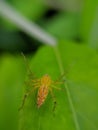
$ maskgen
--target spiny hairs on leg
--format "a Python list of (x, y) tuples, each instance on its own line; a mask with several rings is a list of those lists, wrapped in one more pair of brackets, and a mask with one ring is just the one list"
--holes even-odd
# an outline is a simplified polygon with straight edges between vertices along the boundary
[(24, 95), (21, 107), (18, 109), (20, 111), (23, 107), (25, 103), (26, 99), (35, 89), (39, 87), (40, 86), (35, 86), (34, 88), (29, 91), (29, 92)]
[(22, 104), (20, 108), (17, 110), (19, 111), (23, 109), (25, 101), (28, 95), (27, 93), (26, 93), (23, 98)]

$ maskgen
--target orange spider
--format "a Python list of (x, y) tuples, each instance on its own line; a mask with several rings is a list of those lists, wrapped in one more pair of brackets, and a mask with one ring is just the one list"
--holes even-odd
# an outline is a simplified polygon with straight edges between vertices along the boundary
[[(55, 97), (53, 93), (53, 90), (52, 89), (54, 88), (59, 90), (62, 89), (55, 86), (56, 84), (60, 84), (64, 82), (59, 82), (59, 79), (55, 81), (51, 80), (51, 77), (47, 74), (45, 74), (42, 78), (38, 79), (35, 79), (31, 80), (31, 84), (33, 85), (33, 88), (28, 92), (24, 95), (23, 101), (21, 106), (19, 110), (23, 108), (26, 98), (37, 88), (38, 88), (37, 99), (37, 107), (40, 108), (42, 106), (46, 99), (49, 93), (50, 92), (53, 99), (54, 104), (54, 108), (52, 109), (55, 109), (56, 102)], [(23, 53), (22, 55), (24, 56)]]

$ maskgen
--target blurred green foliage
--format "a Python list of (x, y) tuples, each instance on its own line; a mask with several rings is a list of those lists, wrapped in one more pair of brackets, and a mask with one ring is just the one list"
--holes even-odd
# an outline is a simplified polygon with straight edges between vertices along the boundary
[[(1, 58), (3, 58), (0, 72), (0, 84), (1, 88), (0, 92), (1, 92), (0, 96), (2, 107), (0, 108), (2, 112), (2, 120), (1, 118), (2, 123), (6, 123), (6, 125), (2, 124), (2, 127), (3, 125), (5, 129), (17, 129), (17, 127), (21, 127), (19, 128), (25, 130), (29, 128), (30, 130), (33, 129), (55, 129), (68, 129), (75, 130), (74, 118), (73, 117), (70, 104), (68, 98), (66, 91), (66, 88), (64, 91), (60, 91), (56, 90), (53, 91), (56, 97), (57, 103), (56, 111), (55, 112), (55, 117), (52, 110), (53, 106), (53, 101), (50, 94), (49, 95), (44, 105), (38, 110), (36, 106), (36, 94), (37, 90), (30, 96), (28, 98), (25, 103), (24, 109), (19, 112), (18, 111), (18, 107), (19, 107), (21, 103), (21, 99), (24, 92), (21, 90), (23, 90), (24, 78), (26, 74), (24, 71), (23, 66), (24, 66), (19, 57), (15, 58), (11, 56), (4, 56)], [(73, 43), (67, 42), (60, 42), (59, 47), (59, 49), (61, 56), (64, 69), (68, 71), (67, 78), (67, 82), (70, 93), (72, 98), (71, 99), (74, 105), (75, 110), (78, 123), (80, 129), (89, 130), (96, 130), (98, 126), (97, 124), (97, 120), (98, 110), (97, 111), (98, 104), (97, 100), (98, 98), (97, 94), (98, 79), (97, 81), (98, 75), (98, 64), (97, 60), (98, 56), (96, 52), (90, 48), (89, 48), (85, 45), (78, 45)], [(50, 47), (42, 47), (32, 59), (30, 65), (32, 70), (36, 75), (39, 78), (46, 73), (50, 75), (53, 80), (57, 79), (60, 75), (60, 69), (58, 63), (56, 59), (54, 50)], [(72, 68), (68, 68), (70, 67), (68, 66), (72, 64), (73, 64)], [(63, 84), (59, 87), (65, 88)], [(26, 86), (27, 88), (31, 86)], [(5, 73), (7, 72), (8, 74)]]
[(20, 95), (22, 90), (22, 88), (24, 81), (24, 77), (25, 73), (23, 65), (21, 59), (19, 57), (15, 58), (14, 56), (8, 55), (7, 54), (0, 57), (0, 129), (15, 129), (17, 130), (18, 128), (18, 121), (19, 119), (18, 114), (18, 110), (19, 101), (20, 99), (18, 98), (22, 96)]
[[(39, 78), (46, 73), (50, 75), (53, 80), (55, 80), (61, 75), (58, 60), (55, 53), (54, 48), (46, 46), (44, 47), (38, 47), (40, 44), (32, 38), (32, 39), (13, 24), (7, 20), (0, 18), (0, 53), (1, 51), (0, 60), (0, 130), (28, 130), (26, 129), (33, 130), (54, 130), (52, 129), (61, 130), (97, 130), (98, 128), (98, 78), (98, 61), (97, 63), (98, 56), (97, 52), (98, 40), (97, 33), (98, 35), (98, 17), (97, 12), (98, 0), (89, 0), (85, 1), (79, 0), (79, 1), (74, 0), (70, 0), (70, 2), (62, 0), (66, 5), (59, 7), (63, 7), (63, 9), (55, 9), (54, 6), (48, 6), (48, 0), (29, 0), (28, 2), (23, 0), (18, 1), (16, 0), (8, 0), (6, 1), (21, 14), (26, 17), (31, 21), (35, 21), (47, 31), (58, 39), (60, 40), (58, 47), (60, 55), (60, 59), (64, 70), (67, 71), (66, 76), (67, 80), (65, 85), (57, 86), (62, 87), (64, 91), (53, 90), (57, 101), (57, 106), (55, 112), (55, 116), (52, 110), (53, 106), (53, 102), (50, 93), (44, 105), (38, 110), (36, 106), (36, 98), (37, 90), (27, 99), (23, 110), (18, 113), (18, 109), (22, 101), (22, 97), (26, 91), (25, 88), (27, 89), (31, 86), (26, 86), (24, 82), (27, 76), (27, 69), (23, 60), (21, 56), (20, 51), (30, 50), (34, 50), (30, 56), (31, 57), (30, 64), (31, 69), (35, 74)], [(74, 112), (76, 113), (77, 123), (75, 120), (72, 110), (73, 109), (70, 105), (69, 98), (66, 89), (66, 85), (68, 87), (72, 102), (74, 107)], [(6, 53), (2, 54), (2, 51), (5, 52), (7, 51), (19, 52), (17, 55), (13, 54)], [(80, 1), (80, 4), (77, 3)], [(58, 0), (59, 4), (60, 0)], [(76, 7), (76, 11), (74, 10)]]
[[(97, 0), (91, 1), (93, 0), (87, 0), (86, 2), (85, 0), (84, 8), (82, 14), (82, 20), (81, 18), (82, 23), (80, 29), (81, 27), (81, 30), (83, 38), (84, 39), (87, 41), (89, 41), (90, 37), (94, 36), (93, 35), (92, 33), (93, 29), (92, 31), (94, 24), (94, 23), (96, 19), (98, 24), (98, 14), (97, 16), (98, 13), (98, 8), (97, 10), (98, 2)], [(93, 33), (95, 33), (94, 31)], [(94, 44), (93, 42), (92, 44)], [(97, 20), (96, 18), (97, 17)], [(96, 26), (97, 28), (97, 25)]]
[[(38, 20), (46, 10), (47, 9), (42, 1), (43, 0), (28, 0), (28, 2), (25, 0), (20, 0), (18, 3), (17, 0), (9, 0), (9, 3), (21, 14), (27, 17), (29, 18), (27, 19), (32, 19), (34, 21)], [(10, 21), (3, 20), (3, 23), (1, 23), (5, 25), (4, 26), (10, 30), (14, 30), (19, 29), (14, 25), (9, 22)]]
[(49, 33), (53, 35), (59, 39), (67, 39), (65, 40), (69, 39), (73, 39), (77, 38), (78, 32), (79, 34), (79, 28), (78, 30), (79, 26), (79, 15), (77, 14), (73, 14), (69, 13), (69, 14), (62, 13), (60, 14), (55, 16), (52, 20), (48, 21), (46, 25), (46, 29), (47, 29)]
[[(97, 100), (98, 98), (97, 93), (98, 89), (98, 64), (97, 60), (98, 56), (96, 52), (90, 48), (89, 48), (85, 45), (78, 45), (72, 42), (60, 42), (59, 45), (59, 49), (64, 69), (69, 68), (69, 65), (73, 64), (72, 68), (68, 69), (67, 72), (68, 70), (67, 78), (68, 86), (72, 99), (71, 99), (73, 103), (76, 114), (77, 120), (78, 126), (79, 124), (80, 129), (87, 130), (95, 130), (98, 128), (97, 121), (98, 119), (96, 115), (98, 115), (98, 109), (97, 111), (98, 104)], [(66, 130), (64, 129), (71, 130), (75, 130), (75, 123), (74, 125), (75, 120), (73, 116), (67, 94), (66, 89), (64, 91), (60, 91), (56, 90), (53, 91), (56, 97), (57, 103), (56, 111), (54, 117), (53, 114), (54, 114), (52, 110), (53, 104), (53, 99), (52, 101), (51, 96), (50, 94), (44, 105), (38, 110), (36, 106), (36, 93), (30, 96), (27, 101), (23, 111), (22, 110), (21, 119), (22, 117), (21, 124), (21, 129), (27, 130), (28, 126), (30, 130), (35, 129), (40, 129), (44, 130), (55, 129), (60, 130), (58, 129)], [(31, 65), (32, 69), (39, 77), (47, 73), (55, 80), (56, 78), (60, 76), (60, 69), (58, 63), (56, 59), (54, 50), (52, 48), (48, 47), (42, 47), (38, 52), (34, 58), (32, 58)], [(66, 88), (66, 86), (62, 85), (58, 87)]]

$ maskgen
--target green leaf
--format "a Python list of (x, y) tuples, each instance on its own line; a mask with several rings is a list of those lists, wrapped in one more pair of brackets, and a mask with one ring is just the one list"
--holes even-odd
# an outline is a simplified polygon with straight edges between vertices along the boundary
[(67, 79), (64, 85), (58, 86), (63, 89), (63, 91), (55, 90), (53, 90), (55, 96), (57, 101), (57, 104), (56, 109), (54, 114), (53, 109), (53, 98), (52, 100), (50, 93), (48, 96), (45, 102), (39, 110), (36, 105), (37, 95), (37, 90), (29, 96), (25, 103), (24, 109), (20, 111), (20, 115), (21, 119), (20, 124), (20, 129), (27, 130), (27, 129), (32, 130), (55, 130), (53, 129), (60, 130), (92, 130), (97, 130), (98, 128), (98, 96), (98, 63), (97, 61), (98, 57), (96, 52), (90, 48), (83, 44), (80, 45), (80, 44), (68, 42), (60, 42), (58, 49), (57, 47), (52, 48), (47, 46), (48, 47), (43, 47), (39, 49), (39, 50), (31, 62), (31, 66), (32, 72), (34, 72), (38, 78), (46, 74), (49, 74), (53, 80), (56, 80), (61, 74), (65, 70), (67, 70), (66, 77)]
[(79, 16), (77, 14), (73, 14), (67, 13), (69, 14), (62, 13), (58, 15), (53, 18), (49, 21), (48, 22), (46, 26), (46, 28), (48, 31), (50, 33), (56, 37), (60, 39), (71, 39), (77, 37), (78, 31), (78, 26)]
[(95, 47), (96, 47), (96, 44), (98, 44), (98, 39), (97, 35), (98, 31), (97, 32), (98, 28), (98, 24), (97, 26), (98, 21), (98, 17), (97, 13), (98, 15), (98, 10), (97, 5), (98, 7), (98, 1), (96, 0), (91, 1), (93, 0), (88, 0), (84, 2), (84, 6), (81, 19), (81, 27), (80, 25), (81, 34), (82, 38), (88, 42), (90, 43), (88, 44), (90, 44)]
[(13, 0), (12, 4), (13, 3), (15, 5), (16, 9), (20, 11), (23, 15), (28, 17), (29, 18), (33, 18), (33, 20), (36, 20), (37, 19), (42, 15), (46, 8), (45, 7), (44, 3), (40, 0), (28, 0), (28, 2), (25, 0), (21, 0), (17, 2), (17, 0)]
[(0, 57), (0, 129), (9, 130), (17, 130), (18, 128), (19, 116), (18, 109), (21, 102), (21, 98), (22, 94), (24, 78), (25, 73), (24, 68), (22, 62), (19, 57), (15, 56), (16, 57), (7, 54)]

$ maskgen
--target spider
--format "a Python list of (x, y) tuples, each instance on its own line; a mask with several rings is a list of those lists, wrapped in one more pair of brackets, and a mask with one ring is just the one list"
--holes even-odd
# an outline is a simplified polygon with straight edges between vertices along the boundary
[[(34, 90), (38, 88), (37, 97), (37, 102), (36, 100), (37, 104), (36, 102), (38, 108), (40, 108), (44, 103), (49, 93), (49, 91), (53, 100), (54, 104), (53, 111), (55, 109), (56, 103), (56, 99), (53, 92), (53, 89), (61, 90), (61, 88), (56, 86), (58, 84), (62, 84), (63, 82), (64, 81), (60, 82), (60, 80), (64, 75), (65, 74), (61, 75), (61, 76), (58, 80), (54, 81), (50, 78), (52, 77), (47, 74), (44, 75), (40, 78), (38, 79), (31, 79), (31, 83), (33, 87), (32, 88), (29, 92), (25, 93), (25, 95), (24, 95), (21, 107), (18, 109), (21, 110), (23, 108), (25, 101), (28, 96), (33, 93)], [(26, 59), (23, 53), (22, 54), (23, 55), (25, 62), (26, 60)], [(30, 68), (29, 70), (32, 75)]]

